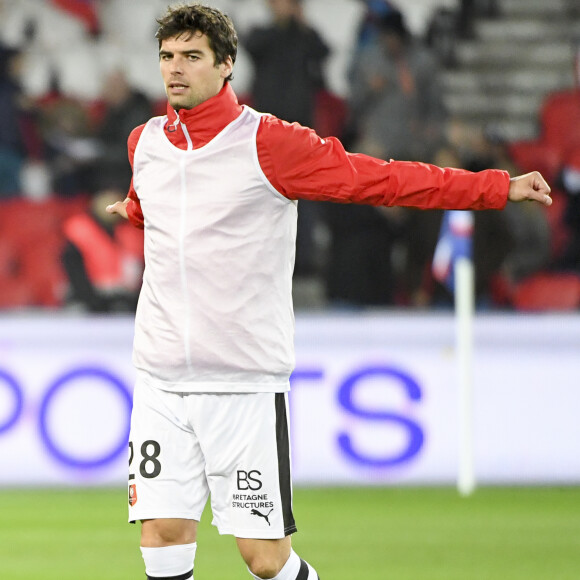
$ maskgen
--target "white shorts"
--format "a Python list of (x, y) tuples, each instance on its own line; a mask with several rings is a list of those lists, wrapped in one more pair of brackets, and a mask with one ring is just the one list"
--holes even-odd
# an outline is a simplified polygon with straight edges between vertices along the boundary
[(163, 518), (179, 518), (199, 520), (210, 493), (213, 521), (220, 534), (230, 534), (242, 538), (275, 539), (294, 533), (296, 528), (292, 512), (291, 467), (286, 393), (174, 393), (154, 388), (138, 379), (134, 394), (129, 450), (129, 521)]

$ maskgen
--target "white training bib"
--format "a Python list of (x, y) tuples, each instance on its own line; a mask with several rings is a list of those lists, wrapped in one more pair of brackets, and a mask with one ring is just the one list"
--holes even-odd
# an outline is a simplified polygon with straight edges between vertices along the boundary
[(140, 201), (145, 223), (145, 273), (136, 318), (134, 362), (138, 369), (147, 373), (164, 389), (185, 392), (281, 392), (289, 389), (289, 377), (294, 365), (294, 320), (292, 308), (291, 285), (294, 262), (297, 213), (296, 203), (279, 194), (267, 180), (259, 165), (255, 138), (262, 115), (246, 107), (242, 114), (206, 145), (198, 149), (182, 150), (171, 144), (164, 132), (166, 117), (155, 117), (146, 124), (135, 151), (133, 184)]

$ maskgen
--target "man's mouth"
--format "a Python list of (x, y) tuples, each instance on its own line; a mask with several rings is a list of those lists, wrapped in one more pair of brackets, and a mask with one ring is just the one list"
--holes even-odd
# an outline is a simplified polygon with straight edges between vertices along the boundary
[(188, 86), (182, 83), (178, 82), (171, 82), (168, 84), (168, 88), (174, 91), (181, 91), (185, 90), (189, 87)]

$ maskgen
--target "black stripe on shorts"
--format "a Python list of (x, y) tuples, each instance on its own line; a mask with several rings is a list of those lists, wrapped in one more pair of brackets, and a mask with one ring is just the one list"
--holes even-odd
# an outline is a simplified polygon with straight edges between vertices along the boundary
[(169, 577), (156, 577), (147, 575), (147, 579), (150, 580), (189, 580), (194, 577), (193, 576), (193, 569), (183, 574), (178, 575)]
[(286, 409), (285, 393), (275, 393), (276, 427), (276, 431), (278, 462), (279, 484), (281, 498), (284, 529), (285, 535), (289, 535), (297, 531), (294, 518), (292, 511), (292, 490), (290, 460), (290, 447), (289, 440), (288, 419)]

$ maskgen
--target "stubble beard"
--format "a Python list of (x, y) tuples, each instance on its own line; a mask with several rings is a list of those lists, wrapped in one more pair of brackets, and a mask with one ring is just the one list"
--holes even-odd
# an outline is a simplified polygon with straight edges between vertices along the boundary
[(181, 97), (176, 98), (168, 97), (169, 104), (173, 107), (174, 110), (179, 111), (180, 109), (184, 109), (188, 110), (194, 108), (199, 102), (195, 99), (193, 97), (189, 98), (179, 98)]
[(190, 89), (189, 93), (181, 95), (167, 95), (169, 103), (176, 111), (182, 109), (188, 110), (193, 108), (205, 101), (207, 99), (197, 92)]

